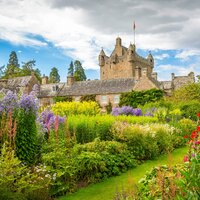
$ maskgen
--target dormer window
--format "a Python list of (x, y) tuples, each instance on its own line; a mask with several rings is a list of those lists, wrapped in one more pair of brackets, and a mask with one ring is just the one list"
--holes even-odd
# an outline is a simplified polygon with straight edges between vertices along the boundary
[(58, 85), (54, 85), (53, 87), (52, 85), (52, 91), (54, 92), (58, 91), (59, 88)]

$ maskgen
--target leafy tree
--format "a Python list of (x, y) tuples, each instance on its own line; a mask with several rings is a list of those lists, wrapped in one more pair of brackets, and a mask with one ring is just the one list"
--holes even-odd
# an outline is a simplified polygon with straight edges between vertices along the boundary
[(50, 83), (56, 83), (60, 82), (60, 75), (58, 73), (58, 69), (55, 67), (54, 66), (51, 70), (49, 78)]
[(31, 60), (27, 62), (23, 62), (21, 76), (27, 76), (31, 75), (32, 71), (33, 72), (38, 80), (41, 81), (41, 73), (39, 69), (38, 68), (34, 69), (36, 61), (35, 60)]
[(0, 67), (0, 79), (4, 74), (5, 72), (4, 71), (5, 65), (4, 65)]
[(74, 65), (72, 61), (71, 60), (70, 67), (68, 69), (68, 74), (69, 76), (73, 76), (74, 74)]
[(85, 74), (85, 72), (80, 61), (76, 60), (74, 63), (75, 68), (74, 77), (76, 81), (85, 81), (87, 78)]

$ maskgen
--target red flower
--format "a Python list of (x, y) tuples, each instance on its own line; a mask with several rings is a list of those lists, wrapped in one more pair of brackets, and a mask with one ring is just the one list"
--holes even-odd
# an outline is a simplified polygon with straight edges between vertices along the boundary
[(198, 126), (197, 129), (198, 132), (200, 132), (200, 126)]
[(188, 135), (185, 135), (184, 138), (188, 138)]
[(194, 143), (196, 144), (200, 144), (200, 140), (199, 140)]
[(200, 113), (197, 113), (197, 117), (200, 117)]
[(193, 131), (191, 135), (191, 139), (193, 139), (197, 137), (198, 136), (197, 131)]
[(186, 154), (183, 159), (184, 162), (188, 162), (189, 160), (189, 158)]

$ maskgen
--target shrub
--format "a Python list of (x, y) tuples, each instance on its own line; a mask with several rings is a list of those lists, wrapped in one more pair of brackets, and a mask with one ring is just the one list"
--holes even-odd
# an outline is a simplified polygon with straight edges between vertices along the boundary
[(178, 130), (166, 124), (153, 124), (139, 125), (137, 124), (131, 125), (123, 122), (121, 123), (118, 122), (113, 125), (112, 130), (113, 136), (117, 141), (122, 142), (127, 144), (128, 148), (138, 161), (139, 160), (143, 160), (155, 158), (158, 155), (172, 150), (175, 144), (173, 142)]
[(54, 97), (53, 99), (55, 103), (60, 102), (67, 102), (65, 101), (69, 102), (72, 102), (73, 100), (74, 99), (70, 96), (62, 97), (57, 96), (59, 97)]
[(58, 102), (52, 106), (52, 110), (56, 115), (65, 116), (76, 115), (80, 114), (89, 115), (95, 115), (100, 113), (100, 109), (98, 104), (95, 102)]
[(119, 105), (122, 106), (130, 106), (134, 108), (136, 108), (140, 105), (144, 105), (145, 103), (154, 102), (159, 100), (163, 98), (163, 94), (164, 94), (162, 90), (154, 89), (150, 89), (152, 90), (140, 91), (135, 91), (124, 93), (120, 96), (120, 101)]
[(88, 101), (86, 102), (91, 101), (97, 102), (96, 101), (96, 95), (83, 95), (85, 96), (81, 96), (80, 100), (81, 102)]
[(28, 164), (32, 164), (36, 162), (39, 149), (39, 144), (37, 132), (36, 121), (37, 107), (36, 102), (34, 96), (30, 95), (23, 95), (21, 98), (19, 103), (20, 107), (18, 111), (17, 118), (17, 123), (16, 144), (16, 153), (19, 159), (23, 161)]
[(115, 121), (119, 121), (126, 122), (134, 124), (136, 123), (140, 124), (151, 123), (157, 122), (157, 118), (152, 117), (148, 117), (124, 116), (117, 116), (117, 117), (109, 115), (102, 115), (104, 116), (99, 115), (93, 116), (78, 115), (76, 116), (69, 116), (67, 121), (68, 123), (69, 130), (71, 134), (71, 135), (75, 134), (78, 143), (84, 143), (93, 141), (94, 139), (98, 137), (102, 140), (112, 140), (113, 138), (111, 131), (110, 131), (112, 126)]
[(94, 182), (98, 181), (103, 178), (106, 178), (111, 176), (118, 175), (122, 172), (123, 172), (132, 167), (136, 166), (136, 162), (135, 162), (134, 158), (127, 149), (126, 145), (113, 141), (101, 141), (97, 139), (93, 142), (82, 145), (76, 145), (73, 150), (75, 154), (75, 155), (79, 155), (77, 158), (77, 164), (78, 174), (79, 180), (84, 180), (88, 183), (89, 182)]
[(180, 105), (180, 107), (182, 114), (183, 117), (191, 119), (195, 121), (197, 120), (196, 113), (199, 112), (200, 112), (200, 102), (196, 101), (190, 101), (192, 102), (187, 102)]
[(50, 138), (50, 142), (45, 144), (43, 148), (42, 159), (43, 164), (45, 165), (48, 170), (51, 177), (52, 177), (52, 181), (50, 185), (49, 192), (51, 196), (58, 196), (66, 194), (66, 193), (74, 190), (75, 188), (75, 181), (76, 183), (75, 174), (76, 170), (74, 162), (76, 161), (76, 158), (74, 157), (70, 154), (70, 150), (67, 146), (65, 142), (62, 140), (57, 142), (54, 138)]
[[(3, 199), (34, 199), (30, 197), (34, 193), (38, 195), (36, 199), (40, 200), (49, 198), (48, 197), (48, 185), (51, 181), (51, 177), (47, 176), (47, 172), (44, 167), (41, 166), (29, 168), (21, 163), (21, 162), (16, 156), (15, 158), (15, 153), (13, 149), (8, 145), (4, 143), (0, 157), (0, 191), (0, 198)], [(42, 196), (41, 195), (41, 190), (46, 193), (44, 194), (46, 195)]]

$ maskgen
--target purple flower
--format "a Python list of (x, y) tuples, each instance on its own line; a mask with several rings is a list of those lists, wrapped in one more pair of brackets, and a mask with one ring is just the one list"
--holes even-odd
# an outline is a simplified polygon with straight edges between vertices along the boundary
[(38, 107), (36, 99), (33, 95), (29, 94), (30, 95), (25, 94), (21, 96), (19, 103), (20, 108), (24, 109), (26, 113), (27, 112), (32, 112), (36, 114), (37, 114)]
[(142, 116), (142, 112), (141, 109), (137, 108), (135, 109), (130, 106), (124, 106), (120, 107), (122, 108), (118, 107), (112, 109), (112, 113), (111, 114), (115, 116), (122, 115), (129, 115), (138, 116)]
[[(53, 112), (49, 111), (50, 110), (47, 110), (43, 111), (38, 119), (38, 121), (42, 127), (44, 131), (47, 131), (47, 128), (50, 127), (52, 129), (54, 129), (55, 125), (56, 117)], [(62, 124), (64, 124), (65, 120), (65, 117), (62, 117), (58, 116), (58, 119), (59, 125)]]
[(18, 106), (17, 95), (11, 91), (8, 91), (6, 95), (5, 95), (3, 99), (0, 103), (0, 112), (8, 112), (18, 108)]

